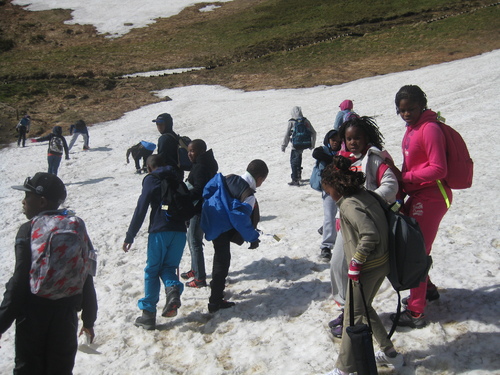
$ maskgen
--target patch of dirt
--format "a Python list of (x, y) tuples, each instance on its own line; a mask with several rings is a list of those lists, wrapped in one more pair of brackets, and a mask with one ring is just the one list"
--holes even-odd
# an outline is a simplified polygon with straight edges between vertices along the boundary
[[(451, 8), (435, 9), (418, 13), (411, 13), (398, 18), (364, 20), (356, 25), (336, 25), (315, 34), (295, 36), (285, 40), (275, 40), (241, 49), (232, 56), (216, 59), (215, 69), (193, 72), (168, 77), (125, 79), (109, 78), (115, 68), (102, 66), (97, 73), (75, 65), (71, 75), (14, 78), (16, 83), (29, 85), (30, 80), (46, 80), (47, 88), (44, 92), (28, 91), (29, 95), (19, 96), (14, 106), (0, 102), (0, 144), (10, 143), (16, 140), (15, 126), (24, 113), (32, 115), (32, 128), (31, 137), (47, 133), (57, 124), (68, 130), (70, 124), (81, 118), (89, 124), (117, 119), (127, 112), (165, 99), (154, 96), (151, 91), (172, 87), (199, 84), (217, 84), (236, 89), (253, 90), (310, 87), (318, 85), (335, 85), (370, 76), (419, 68), (425, 66), (469, 57), (500, 47), (498, 35), (491, 36), (489, 40), (478, 40), (460, 41), (455, 52), (437, 51), (431, 47), (403, 55), (393, 51), (352, 61), (348, 64), (332, 62), (329, 66), (293, 70), (293, 74), (287, 74), (285, 69), (278, 74), (264, 70), (254, 73), (240, 73), (233, 67), (246, 61), (262, 59), (268, 54), (277, 53), (330, 39), (342, 33), (352, 35), (369, 37), (374, 31), (438, 19), (451, 13), (464, 12), (488, 3), (488, 1), (464, 1)], [(11, 0), (0, 0), (0, 55), (2, 48), (9, 48), (5, 41), (14, 40), (17, 48), (25, 49), (26, 53), (37, 54), (59, 45), (83, 46), (109, 42), (102, 35), (98, 35), (92, 25), (65, 25), (64, 21), (70, 19), (70, 10), (54, 10), (42, 12), (30, 12), (11, 4)], [(198, 11), (202, 4), (186, 8), (176, 16), (158, 20), (154, 27), (166, 35), (194, 23), (216, 19), (259, 4), (264, 0), (240, 0), (221, 4), (216, 12), (203, 13)], [(134, 30), (121, 38), (133, 45), (145, 40), (150, 28)], [(146, 60), (150, 63), (151, 56), (144, 56), (142, 61), (123, 61), (124, 71), (142, 71)], [(173, 65), (187, 60), (184, 56), (173, 56), (168, 62)], [(12, 82), (12, 77), (2, 77), (4, 81)]]

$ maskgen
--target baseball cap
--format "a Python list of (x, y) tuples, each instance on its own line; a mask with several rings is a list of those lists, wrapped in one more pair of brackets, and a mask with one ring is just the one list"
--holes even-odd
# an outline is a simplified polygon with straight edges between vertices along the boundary
[(42, 172), (38, 172), (32, 177), (27, 177), (22, 186), (12, 186), (13, 189), (34, 193), (38, 195), (43, 196), (49, 200), (57, 203), (62, 204), (66, 198), (67, 194), (65, 186), (61, 179), (59, 179), (56, 175)]
[(155, 119), (151, 121), (157, 123), (162, 122), (168, 124), (172, 124), (172, 119), (171, 115), (167, 113), (165, 113), (158, 115), (159, 116)]

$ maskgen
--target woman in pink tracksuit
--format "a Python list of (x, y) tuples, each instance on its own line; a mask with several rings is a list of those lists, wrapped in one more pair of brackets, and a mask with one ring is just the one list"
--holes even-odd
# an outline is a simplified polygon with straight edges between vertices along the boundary
[[(427, 108), (427, 99), (425, 94), (418, 86), (408, 85), (402, 87), (396, 95), (395, 100), (397, 112), (406, 123), (406, 131), (402, 143), (402, 150), (404, 159), (401, 172), (397, 169), (391, 161), (386, 162), (396, 174), (404, 192), (408, 196), (403, 209), (404, 213), (416, 219), (422, 231), (426, 247), (427, 254), (430, 254), (433, 242), (435, 238), (441, 221), (448, 209), (446, 198), (450, 204), (452, 200), (452, 192), (444, 180), (447, 174), (446, 139), (437, 121), (437, 114)], [(434, 300), (440, 298), (436, 287), (428, 280), (410, 291), (410, 297), (402, 302), (407, 302), (407, 308), (399, 319), (398, 325), (416, 328), (425, 327), (424, 312), (427, 300)]]

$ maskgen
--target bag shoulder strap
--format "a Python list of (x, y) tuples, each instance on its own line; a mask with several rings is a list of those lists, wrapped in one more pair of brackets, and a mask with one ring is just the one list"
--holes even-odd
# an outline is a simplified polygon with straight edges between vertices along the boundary
[[(353, 286), (354, 288), (353, 282), (350, 278), (349, 281), (349, 290), (350, 306), (349, 310), (350, 326), (354, 326), (354, 311)], [(371, 323), (368, 311), (365, 297), (363, 289), (361, 282), (359, 284), (360, 291), (362, 298), (364, 308), (369, 327), (371, 332), (373, 332)]]

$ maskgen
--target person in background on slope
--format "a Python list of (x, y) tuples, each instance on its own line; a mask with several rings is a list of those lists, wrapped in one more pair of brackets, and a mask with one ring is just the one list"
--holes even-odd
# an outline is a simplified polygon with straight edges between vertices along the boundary
[(349, 309), (354, 308), (354, 324), (364, 323), (365, 317), (365, 310), (360, 290), (358, 283), (362, 284), (373, 334), (381, 349), (375, 355), (377, 364), (384, 365), (398, 369), (403, 366), (404, 362), (403, 356), (396, 351), (380, 318), (372, 306), (372, 302), (389, 271), (388, 236), (388, 227), (385, 213), (376, 198), (364, 189), (365, 177), (363, 172), (353, 170), (350, 159), (340, 156), (335, 156), (332, 163), (326, 167), (322, 174), (322, 180), (323, 190), (328, 193), (337, 204), (340, 214), (340, 228), (344, 244), (343, 248), (345, 260), (349, 263), (348, 276), (353, 282), (353, 301), (347, 296), (341, 346), (334, 370), (328, 374), (333, 375), (354, 374), (357, 370), (350, 337), (346, 333), (346, 328), (349, 324)]
[[(335, 243), (337, 235), (336, 227), (335, 223), (336, 219), (337, 208), (334, 201), (329, 195), (322, 191), (322, 197), (324, 213), (322, 231), (322, 239), (320, 256), (320, 260), (327, 262), (331, 261), (332, 253), (332, 249)], [(341, 144), (340, 136), (337, 130), (331, 130), (325, 135), (323, 145), (314, 149), (312, 155), (318, 162), (322, 169), (332, 162), (334, 156), (340, 150)]]
[(17, 234), (15, 244), (15, 265), (13, 274), (6, 286), (3, 300), (0, 306), (0, 337), (16, 319), (15, 356), (14, 374), (22, 375), (43, 374), (72, 374), (78, 345), (77, 338), (78, 319), (77, 312), (82, 310), (81, 318), (84, 324), (79, 334), (87, 334), (91, 343), (95, 337), (94, 326), (97, 316), (97, 301), (92, 275), (88, 275), (85, 281), (82, 293), (54, 300), (33, 294), (30, 287), (30, 271), (32, 264), (31, 233), (31, 219), (42, 213), (48, 214), (50, 210), (58, 212), (58, 207), (65, 201), (67, 194), (64, 184), (56, 175), (38, 172), (31, 178), (27, 178), (22, 186), (11, 187), (25, 192), (25, 197), (22, 202), (24, 213), (29, 221), (21, 225)]
[[(127, 165), (129, 162), (129, 156), (131, 155), (135, 163), (136, 173), (140, 175), (143, 171), (147, 174), (147, 164), (146, 162), (148, 157), (151, 156), (156, 147), (155, 143), (145, 142), (147, 141), (142, 141), (137, 144), (129, 148), (126, 153), (126, 159)], [(141, 168), (140, 162), (142, 158), (143, 163)]]
[(70, 135), (72, 135), (72, 137), (69, 144), (69, 149), (70, 151), (79, 136), (82, 135), (84, 140), (83, 150), (89, 150), (89, 136), (88, 129), (86, 124), (83, 120), (79, 120), (70, 126)]
[[(419, 86), (407, 85), (401, 88), (395, 96), (396, 111), (406, 123), (406, 131), (402, 141), (403, 163), (401, 171), (395, 166), (392, 160), (385, 161), (395, 173), (402, 186), (403, 192), (408, 195), (403, 207), (403, 212), (407, 215), (416, 219), (422, 232), (426, 246), (426, 251), (429, 256), (441, 221), (448, 209), (444, 196), (445, 194), (452, 203), (452, 192), (443, 179), (447, 176), (446, 139), (437, 121), (437, 114), (427, 108), (427, 100), (426, 95)], [(420, 328), (426, 325), (424, 314), (427, 300), (431, 301), (439, 298), (439, 293), (436, 287), (428, 277), (427, 281), (421, 283), (419, 287), (410, 290), (410, 297), (402, 301), (407, 303), (407, 309), (401, 315), (398, 322), (398, 326), (408, 326), (412, 328)]]
[(191, 256), (191, 269), (187, 272), (181, 274), (181, 278), (187, 280), (194, 277), (192, 281), (186, 282), (186, 286), (197, 288), (207, 286), (206, 279), (205, 263), (203, 249), (203, 237), (204, 233), (200, 225), (203, 200), (203, 191), (206, 184), (214, 177), (218, 170), (218, 164), (211, 149), (207, 151), (207, 145), (202, 139), (194, 139), (188, 146), (188, 157), (192, 163), (192, 167), (189, 173), (186, 184), (189, 190), (191, 198), (195, 205), (195, 210), (196, 214), (190, 219), (187, 234), (187, 240)]
[(69, 160), (69, 149), (67, 143), (65, 139), (62, 135), (62, 130), (61, 126), (54, 126), (52, 132), (46, 136), (31, 139), (32, 142), (42, 142), (49, 141), (47, 158), (48, 162), (48, 173), (52, 174), (57, 175), (58, 171), (62, 158), (63, 152), (64, 152), (66, 160)]
[(19, 148), (22, 142), (22, 147), (25, 147), (26, 135), (28, 133), (29, 133), (31, 122), (31, 118), (29, 115), (25, 115), (19, 122), (16, 126), (16, 130), (18, 133), (18, 139), (17, 144)]
[(256, 188), (261, 186), (266, 179), (269, 172), (267, 165), (264, 161), (257, 159), (250, 162), (245, 173), (241, 176), (235, 175), (229, 175), (225, 177), (218, 173), (206, 184), (203, 195), (204, 201), (202, 209), (201, 226), (206, 235), (206, 239), (213, 241), (214, 251), (211, 287), (211, 294), (209, 298), (208, 309), (210, 313), (236, 305), (224, 299), (224, 292), (226, 279), (230, 265), (231, 256), (230, 247), (231, 241), (241, 246), (245, 241), (250, 243), (249, 249), (256, 249), (259, 245), (259, 233), (256, 228), (259, 220), (259, 207), (254, 195)]
[[(316, 139), (316, 132), (308, 119), (303, 116), (301, 109), (302, 107), (294, 106), (291, 113), (292, 118), (288, 122), (287, 128), (281, 148), (283, 153), (290, 142), (292, 143), (292, 148), (290, 156), (291, 174), (291, 181), (288, 185), (295, 186), (300, 186), (301, 175), (302, 171), (302, 154), (304, 149), (308, 148), (312, 150), (314, 148)], [(301, 124), (305, 125), (304, 131), (303, 133), (305, 138), (297, 138)]]
[[(395, 174), (389, 169), (384, 160), (391, 157), (383, 147), (383, 137), (373, 119), (366, 116), (354, 116), (341, 126), (339, 134), (345, 145), (346, 150), (338, 153), (350, 160), (352, 164), (352, 168), (364, 173), (366, 177), (364, 185), (366, 189), (373, 191), (382, 197), (386, 202), (391, 203), (395, 202), (399, 187)], [(331, 268), (331, 276), (332, 292), (334, 299), (340, 307), (344, 306), (346, 296), (348, 277), (347, 279), (348, 266), (343, 257), (345, 241), (342, 240), (342, 233), (338, 231), (336, 242), (332, 253)], [(331, 321), (329, 325), (334, 336), (341, 337), (343, 330), (343, 312), (339, 317)]]
[(135, 325), (151, 331), (156, 328), (156, 318), (157, 304), (159, 300), (161, 281), (165, 287), (166, 303), (162, 311), (162, 317), (173, 317), (177, 315), (177, 311), (181, 304), (180, 297), (183, 291), (184, 285), (179, 281), (177, 273), (186, 241), (186, 225), (184, 221), (170, 220), (162, 209), (161, 180), (165, 178), (176, 180), (177, 176), (176, 170), (171, 166), (166, 166), (164, 159), (159, 155), (152, 155), (147, 160), (148, 174), (143, 178), (142, 191), (129, 226), (122, 248), (125, 252), (129, 252), (134, 239), (143, 223), (149, 207), (151, 207), (148, 235), (147, 255), (144, 284), (145, 290), (145, 296), (138, 301), (138, 306), (143, 314), (135, 320)]
[(166, 165), (175, 168), (180, 179), (183, 180), (184, 173), (178, 166), (179, 161), (178, 158), (178, 140), (176, 135), (173, 130), (173, 120), (170, 114), (165, 113), (158, 115), (158, 117), (152, 121), (156, 123), (158, 131), (161, 135), (158, 140), (158, 153), (163, 159)]
[(353, 110), (353, 102), (350, 100), (344, 100), (339, 106), (340, 110), (337, 114), (334, 123), (333, 129), (335, 130), (339, 130), (342, 124), (348, 120), (354, 115), (355, 117), (356, 113)]

